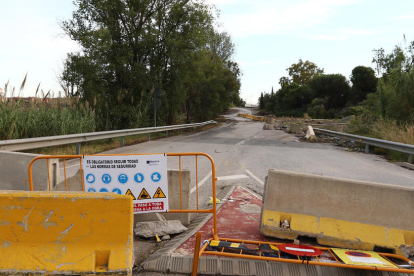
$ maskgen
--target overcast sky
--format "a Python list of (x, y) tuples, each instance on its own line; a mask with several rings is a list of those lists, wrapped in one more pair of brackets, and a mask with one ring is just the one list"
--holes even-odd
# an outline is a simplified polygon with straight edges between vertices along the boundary
[[(206, 0), (215, 5), (221, 11), (219, 20), (222, 24), (222, 28), (231, 35), (236, 45), (236, 60), (243, 71), (241, 97), (249, 103), (256, 103), (261, 91), (270, 92), (272, 85), (277, 91), (279, 78), (287, 75), (286, 68), (300, 59), (314, 62), (329, 74), (339, 73), (349, 78), (353, 68), (359, 65), (372, 66), (373, 49), (382, 47), (389, 53), (396, 44), (404, 46), (403, 35), (405, 35), (407, 43), (414, 40), (414, 0), (377, 1), (369, 0), (290, 0), (286, 1), (270, 0)], [(74, 7), (71, 0), (0, 0), (1, 13), (0, 28), (0, 88), (10, 79), (10, 86), (15, 86), (17, 91), (27, 71), (28, 75), (24, 96), (33, 96), (40, 81), (45, 94), (50, 88), (57, 96), (60, 89), (55, 76), (61, 69), (66, 53), (78, 50), (78, 46), (67, 37), (63, 36), (58, 24), (59, 20), (70, 18)]]

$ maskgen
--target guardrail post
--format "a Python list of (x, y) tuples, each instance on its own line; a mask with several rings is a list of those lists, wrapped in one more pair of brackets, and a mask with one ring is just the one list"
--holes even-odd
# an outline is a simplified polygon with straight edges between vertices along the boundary
[(150, 134), (148, 132), (147, 137), (147, 141), (150, 141)]
[(80, 143), (76, 143), (76, 155), (79, 155), (80, 153)]
[(411, 164), (413, 161), (413, 155), (410, 154), (408, 157), (408, 161), (407, 162)]
[(119, 146), (124, 147), (124, 136), (122, 136), (121, 139), (121, 145)]
[(341, 137), (339, 140), (339, 145), (343, 145), (343, 142)]
[(166, 137), (169, 137), (168, 133), (168, 129), (166, 132)]
[(368, 154), (369, 154), (369, 144), (365, 144), (365, 153)]

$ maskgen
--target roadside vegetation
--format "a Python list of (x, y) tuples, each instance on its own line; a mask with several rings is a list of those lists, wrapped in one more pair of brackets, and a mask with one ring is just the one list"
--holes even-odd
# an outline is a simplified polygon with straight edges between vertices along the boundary
[[(19, 96), (22, 95), (26, 81), (27, 75), (21, 84), (19, 95), (15, 98), (15, 88), (8, 89), (8, 82), (5, 86), (5, 97), (0, 98), (0, 139), (4, 140), (24, 138), (30, 138), (46, 136), (63, 135), (95, 131), (95, 114), (88, 104), (79, 102), (80, 99), (64, 97), (50, 98), (48, 93), (45, 96), (43, 91), (36, 91), (36, 97), (28, 98), (23, 98)], [(37, 98), (38, 93), (43, 95)], [(7, 97), (9, 92), (11, 97)]]
[[(352, 115), (356, 116), (351, 121), (349, 132), (362, 135), (408, 144), (414, 144), (414, 41), (408, 43), (404, 40), (403, 46), (396, 45), (389, 54), (382, 48), (374, 50), (373, 62), (375, 66), (375, 71), (372, 67), (358, 66), (352, 70), (349, 81), (345, 76), (338, 74), (324, 74), (324, 69), (318, 67), (314, 62), (298, 60), (299, 62), (287, 68), (288, 76), (280, 78), (279, 83), (281, 87), (278, 91), (263, 92), (258, 100), (259, 107), (263, 114), (273, 114), (277, 116), (309, 117), (317, 119), (340, 119)], [(393, 160), (406, 160), (406, 155), (393, 152), (384, 152)]]
[(157, 126), (198, 122), (212, 119), (232, 106), (244, 106), (244, 101), (239, 97), (241, 71), (237, 62), (233, 60), (235, 48), (229, 33), (216, 31), (218, 10), (202, 1), (156, 0), (142, 1), (138, 3), (118, 0), (99, 1), (85, 0), (75, 0), (76, 9), (71, 18), (60, 23), (64, 32), (81, 46), (81, 51), (68, 54), (58, 78), (63, 92), (57, 97), (38, 89), (34, 98), (22, 98), (26, 77), (21, 85), (19, 95), (15, 95), (16, 89), (9, 87), (9, 83), (5, 84), (6, 97), (1, 98), (0, 109), (0, 139), (4, 140), (134, 128), (154, 126), (154, 99), (159, 107), (157, 111)]

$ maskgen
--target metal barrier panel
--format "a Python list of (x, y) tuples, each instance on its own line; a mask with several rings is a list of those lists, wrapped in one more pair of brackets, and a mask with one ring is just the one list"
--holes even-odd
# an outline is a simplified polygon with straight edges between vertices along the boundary
[(0, 274), (100, 274), (132, 274), (133, 217), (131, 197), (124, 195), (92, 193), (61, 192), (0, 191)]
[[(408, 269), (406, 268), (412, 268), (414, 263), (406, 258), (395, 254), (385, 253), (377, 253), (384, 259), (395, 266), (394, 268), (362, 265), (358, 265), (346, 264), (340, 261), (338, 257), (334, 253), (334, 249), (326, 247), (311, 247), (321, 251), (326, 255), (331, 256), (333, 261), (325, 262), (316, 256), (312, 258), (305, 256), (296, 256), (298, 259), (292, 259), (281, 256), (279, 250), (275, 251), (271, 256), (262, 253), (269, 250), (258, 249), (264, 245), (268, 245), (268, 247), (277, 247), (283, 244), (277, 243), (256, 241), (221, 238), (218, 239), (211, 239), (200, 248), (198, 244), (195, 245), (195, 250), (193, 264), (192, 276), (197, 275), (197, 270), (198, 260), (202, 254), (225, 257), (231, 257), (256, 260), (308, 265), (326, 266), (331, 267), (367, 270), (414, 274), (414, 270)], [(231, 250), (226, 250), (224, 247), (215, 251), (206, 251), (207, 246), (212, 242), (217, 243), (224, 242), (232, 243), (230, 245)], [(401, 261), (405, 263), (401, 268), (392, 261), (392, 259)], [(257, 255), (249, 255), (253, 253), (245, 251), (256, 251)], [(200, 243), (200, 237), (197, 235), (196, 243)]]
[[(210, 161), (211, 165), (212, 191), (212, 198), (216, 199), (216, 186), (215, 165), (212, 157), (207, 154), (199, 152), (192, 152), (188, 153), (166, 153), (167, 156), (177, 158), (180, 175), (180, 188), (179, 186), (181, 208), (168, 210), (168, 213), (211, 213), (213, 216), (214, 224), (213, 235), (217, 238), (217, 228), (216, 205), (216, 201), (213, 199), (212, 209), (201, 209), (199, 205), (199, 180), (198, 165), (201, 157), (205, 157)], [(194, 158), (195, 167), (196, 173), (195, 177), (196, 209), (183, 209), (183, 191), (181, 175), (182, 169), (182, 160), (184, 157), (189, 158)], [(28, 183), (29, 181), (30, 190), (33, 191), (34, 184), (33, 183), (33, 175), (32, 168), (34, 163), (38, 160), (47, 159), (45, 160), (54, 159), (63, 159), (65, 190), (68, 191), (68, 185), (66, 167), (66, 160), (71, 159), (79, 159), (79, 166), (81, 174), (80, 176), (81, 180), (80, 187), (83, 192), (85, 189), (83, 172), (82, 171), (82, 158), (86, 156), (123, 156), (144, 155), (161, 154), (159, 153), (145, 153), (143, 154), (107, 154), (85, 155), (67, 155), (45, 156), (40, 156), (33, 159), (29, 166), (28, 172), (29, 176)], [(50, 177), (49, 179), (49, 190), (51, 190)]]

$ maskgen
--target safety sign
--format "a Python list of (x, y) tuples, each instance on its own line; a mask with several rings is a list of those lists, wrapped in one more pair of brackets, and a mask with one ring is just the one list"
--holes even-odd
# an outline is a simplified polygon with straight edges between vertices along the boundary
[(396, 266), (375, 252), (371, 251), (354, 250), (344, 249), (332, 248), (332, 250), (345, 264), (369, 266), (382, 267), (397, 268)]
[(163, 154), (158, 154), (154, 155), (115, 155), (83, 156), (82, 163), (85, 187), (85, 190), (89, 192), (106, 192), (131, 196), (133, 200), (134, 213), (163, 212), (168, 211), (168, 190), (167, 167), (167, 157)]

